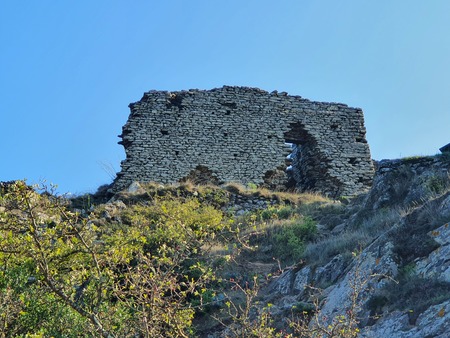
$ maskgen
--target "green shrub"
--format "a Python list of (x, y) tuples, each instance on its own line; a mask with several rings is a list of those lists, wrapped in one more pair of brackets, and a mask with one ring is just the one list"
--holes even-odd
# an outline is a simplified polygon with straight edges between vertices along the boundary
[[(203, 243), (203, 240), (214, 236), (214, 234), (224, 229), (226, 224), (223, 220), (223, 216), (222, 212), (209, 205), (203, 206), (195, 199), (189, 199), (185, 201), (165, 199), (155, 201), (153, 205), (136, 205), (129, 208), (124, 211), (122, 219), (128, 224), (145, 234), (145, 238), (141, 239), (147, 250), (155, 254), (155, 250), (161, 250), (164, 246), (164, 250), (173, 253), (184, 249), (197, 251)], [(122, 227), (121, 231), (127, 232), (130, 229)]]
[(258, 189), (258, 186), (254, 183), (251, 182), (247, 184), (247, 188), (250, 190), (254, 191)]
[[(207, 285), (214, 277), (211, 266), (197, 253), (230, 225), (223, 219), (222, 212), (210, 206), (204, 206), (194, 199), (155, 198), (152, 203), (136, 205), (120, 211), (120, 217), (125, 223), (117, 222), (100, 226), (87, 215), (83, 217), (68, 210), (66, 201), (48, 194), (40, 194), (26, 186), (25, 182), (16, 182), (0, 198), (0, 298), (0, 332), (6, 336), (34, 335), (75, 337), (80, 336), (128, 337), (132, 336), (169, 337), (186, 337), (192, 334), (192, 322), (195, 312), (190, 301), (198, 295), (205, 294), (208, 298)], [(204, 250), (204, 257), (209, 257)]]
[(309, 217), (302, 217), (302, 218), (288, 222), (282, 226), (278, 233), (275, 233), (274, 238), (274, 249), (275, 253), (280, 259), (294, 262), (300, 260), (304, 252), (305, 248), (306, 242), (313, 240), (317, 232), (316, 222)]
[(293, 206), (289, 205), (281, 205), (283, 206), (269, 207), (261, 212), (261, 220), (282, 219), (288, 219), (296, 214), (296, 210)]

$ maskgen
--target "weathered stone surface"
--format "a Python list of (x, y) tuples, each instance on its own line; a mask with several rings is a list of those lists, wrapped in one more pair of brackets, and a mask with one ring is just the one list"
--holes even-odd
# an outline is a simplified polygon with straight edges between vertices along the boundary
[(441, 245), (441, 246), (432, 252), (428, 257), (421, 259), (416, 262), (416, 270), (419, 275), (426, 278), (436, 278), (440, 280), (450, 282), (450, 228), (449, 223), (447, 223), (437, 229), (430, 232), (429, 234), (435, 241)]
[(300, 297), (304, 294), (307, 288), (307, 287), (311, 285), (311, 268), (308, 266), (298, 271), (295, 277), (295, 279), (293, 285), (293, 289), (296, 294)]
[(332, 259), (329, 263), (322, 267), (318, 267), (315, 272), (314, 281), (314, 285), (318, 285), (322, 287), (336, 282), (343, 273), (346, 264), (345, 259), (340, 253)]
[[(314, 297), (319, 295), (318, 312), (321, 325), (328, 326), (332, 320), (352, 312), (357, 314), (362, 337), (391, 337), (396, 338), (449, 337), (450, 327), (450, 301), (446, 292), (450, 278), (450, 161), (445, 155), (377, 162), (378, 169), (371, 192), (353, 200), (347, 207), (348, 219), (338, 226), (338, 231), (326, 234), (330, 236), (339, 236), (340, 231), (375, 231), (372, 238), (353, 259), (343, 255), (334, 256), (321, 266), (304, 266), (297, 272), (292, 268), (270, 285), (270, 302), (276, 305), (280, 318), (286, 318), (292, 313), (284, 305), (304, 302), (309, 304)], [(316, 294), (303, 291), (305, 285), (315, 287), (321, 291)], [(424, 289), (435, 290), (435, 285), (443, 288), (430, 295), (424, 293)], [(356, 303), (351, 302), (356, 291)], [(277, 290), (284, 291), (276, 295)], [(399, 293), (397, 287), (403, 291)]]
[(408, 314), (404, 312), (398, 311), (393, 312), (385, 316), (377, 322), (374, 326), (364, 328), (361, 333), (361, 337), (379, 337), (402, 338), (418, 338), (429, 337), (444, 338), (449, 337), (450, 327), (450, 301), (445, 302), (431, 307), (419, 316), (414, 326), (409, 325)]
[[(133, 181), (170, 183), (179, 181), (196, 171), (207, 172), (211, 179), (220, 182), (240, 181), (245, 184), (251, 183), (271, 185), (274, 178), (280, 184), (280, 171), (287, 169), (286, 156), (291, 152), (291, 176), (286, 175), (285, 181), (296, 185), (300, 190), (317, 191), (332, 196), (356, 194), (367, 189), (372, 182), (373, 168), (368, 144), (366, 140), (363, 113), (361, 109), (351, 108), (344, 104), (315, 102), (300, 97), (274, 92), (270, 93), (254, 88), (225, 86), (217, 89), (207, 90), (193, 90), (177, 92), (155, 91), (146, 92), (141, 100), (130, 105), (131, 113), (120, 137), (126, 153), (126, 160), (121, 163), (122, 169), (115, 181), (113, 190), (117, 191), (126, 189)], [(293, 149), (286, 148), (286, 143), (293, 143)]]
[(292, 286), (295, 276), (295, 274), (293, 269), (289, 269), (279, 276), (272, 284), (271, 288), (273, 291), (278, 293), (282, 295), (286, 295), (292, 292)]
[(403, 208), (407, 208), (416, 205), (429, 198), (430, 194), (435, 194), (438, 190), (445, 189), (445, 182), (449, 180), (450, 165), (450, 161), (442, 156), (428, 156), (424, 157), (410, 158), (391, 160), (383, 160), (376, 163), (376, 172), (371, 189), (364, 204), (364, 208), (370, 206), (374, 210), (389, 207), (398, 206)]
[[(357, 301), (359, 309), (363, 309), (371, 293), (384, 285), (389, 278), (395, 277), (398, 272), (398, 268), (394, 260), (393, 247), (392, 243), (388, 242), (383, 245), (376, 245), (370, 246), (364, 250), (356, 260), (354, 265), (342, 280), (335, 285), (331, 287), (325, 304), (321, 309), (321, 315), (329, 321), (338, 316), (344, 315), (348, 310), (352, 308), (352, 293), (358, 294)], [(365, 314), (360, 314), (364, 317), (369, 317)]]
[(440, 207), (439, 213), (443, 216), (441, 217), (449, 218), (450, 216), (450, 196), (448, 196), (442, 203)]

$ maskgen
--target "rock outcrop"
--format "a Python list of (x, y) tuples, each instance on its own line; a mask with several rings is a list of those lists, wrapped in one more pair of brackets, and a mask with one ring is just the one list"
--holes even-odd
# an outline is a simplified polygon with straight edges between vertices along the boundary
[[(360, 337), (407, 337), (411, 338), (428, 337), (448, 337), (450, 327), (450, 158), (439, 156), (378, 162), (373, 190), (353, 201), (347, 208), (353, 213), (344, 223), (339, 225), (339, 232), (331, 231), (325, 236), (334, 237), (334, 244), (346, 240), (348, 234), (358, 233), (358, 243), (353, 243), (355, 255), (349, 258), (344, 245), (341, 253), (320, 263), (309, 261), (302, 262), (300, 266), (288, 269), (269, 286), (266, 299), (274, 304), (274, 312), (281, 317), (289, 315), (298, 303), (307, 304), (314, 308), (314, 300), (322, 321), (319, 325), (326, 327), (337, 318), (346, 318), (354, 310), (358, 315)], [(386, 216), (391, 214), (392, 210), (397, 210), (396, 217)], [(315, 243), (315, 250), (320, 250), (320, 243)], [(322, 290), (318, 299), (316, 292), (318, 288)]]

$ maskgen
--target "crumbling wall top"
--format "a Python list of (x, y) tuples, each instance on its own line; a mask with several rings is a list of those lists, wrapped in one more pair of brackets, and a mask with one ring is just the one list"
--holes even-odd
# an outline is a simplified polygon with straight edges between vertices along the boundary
[[(317, 191), (330, 195), (349, 195), (363, 191), (371, 184), (373, 169), (369, 148), (365, 136), (363, 110), (338, 103), (316, 102), (282, 92), (268, 92), (257, 88), (225, 86), (210, 90), (190, 90), (174, 92), (164, 91), (150, 91), (145, 93), (140, 101), (130, 104), (130, 115), (121, 135), (121, 143), (125, 147), (126, 157), (114, 185), (115, 190), (124, 189), (134, 181), (154, 181), (164, 183), (178, 182), (199, 168), (203, 168), (219, 182), (238, 181), (244, 183), (266, 184), (281, 171), (287, 181), (301, 190)], [(288, 174), (284, 175), (288, 167)]]

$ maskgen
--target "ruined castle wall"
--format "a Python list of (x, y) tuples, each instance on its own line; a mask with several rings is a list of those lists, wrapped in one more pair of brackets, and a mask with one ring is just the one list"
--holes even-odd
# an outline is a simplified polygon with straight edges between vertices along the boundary
[(286, 142), (296, 143), (294, 155), (299, 155), (292, 162), (294, 177), (300, 190), (318, 191), (330, 195), (350, 195), (363, 191), (371, 184), (373, 169), (369, 148), (365, 138), (363, 111), (343, 104), (315, 102), (284, 93), (268, 92), (254, 88), (227, 86), (211, 90), (193, 90), (176, 92), (152, 91), (145, 93), (141, 100), (130, 105), (131, 112), (121, 136), (127, 158), (121, 163), (122, 169), (113, 185), (116, 192), (127, 187), (134, 181), (170, 183), (179, 181), (200, 165), (209, 169), (219, 182), (239, 181), (245, 184), (250, 183), (261, 184), (271, 171), (286, 168), (286, 156), (292, 151)]

